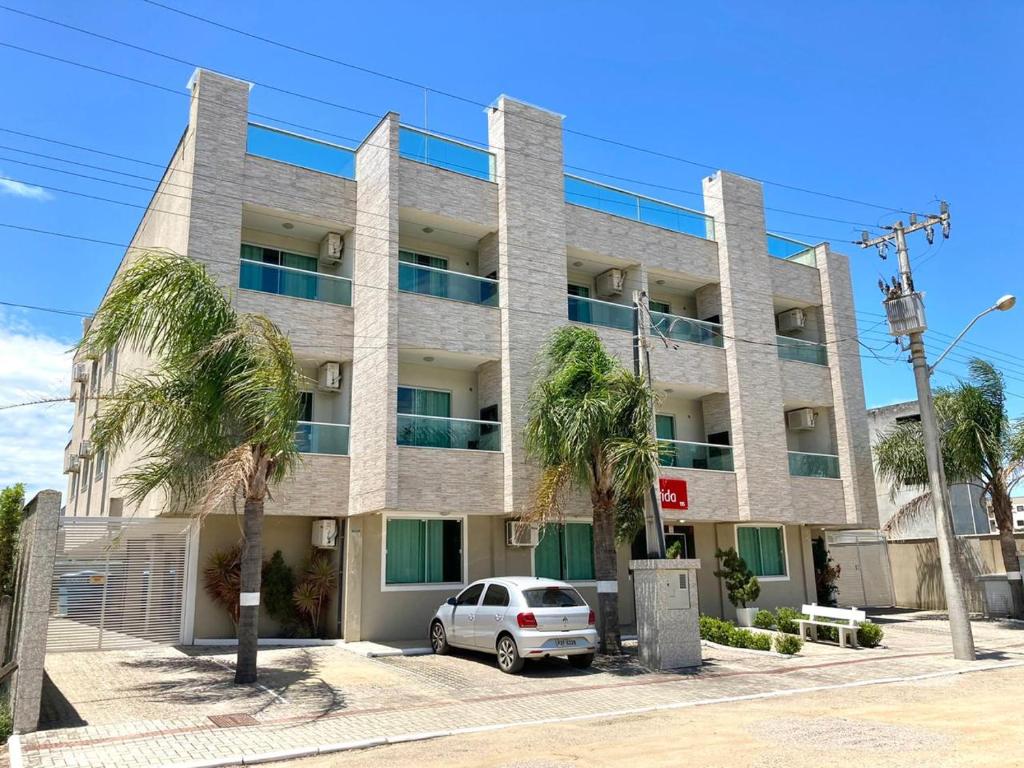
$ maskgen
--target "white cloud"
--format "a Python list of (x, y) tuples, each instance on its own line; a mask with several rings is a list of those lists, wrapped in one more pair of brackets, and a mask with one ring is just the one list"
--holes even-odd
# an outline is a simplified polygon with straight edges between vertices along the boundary
[[(27, 498), (31, 498), (39, 489), (50, 488), (66, 493), (66, 480), (62, 474), (64, 449), (73, 417), (73, 405), (62, 402), (0, 410), (0, 488), (16, 482), (25, 482)], [(69, 393), (71, 356), (68, 343), (39, 332), (26, 323), (11, 315), (0, 315), (0, 406), (55, 397), (66, 397)]]
[(47, 201), (53, 198), (50, 192), (40, 187), (28, 184), (0, 176), (0, 193), (12, 195), (18, 197), (40, 201)]

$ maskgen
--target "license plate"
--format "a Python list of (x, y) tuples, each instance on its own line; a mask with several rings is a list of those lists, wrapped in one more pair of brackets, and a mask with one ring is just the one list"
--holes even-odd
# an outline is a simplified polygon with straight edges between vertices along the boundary
[(556, 639), (555, 643), (557, 647), (574, 647), (577, 645), (577, 641), (574, 639)]

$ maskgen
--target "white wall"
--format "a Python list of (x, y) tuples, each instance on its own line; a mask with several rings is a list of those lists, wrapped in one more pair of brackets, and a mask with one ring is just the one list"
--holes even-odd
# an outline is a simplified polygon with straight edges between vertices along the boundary
[(398, 382), (400, 386), (420, 387), (447, 391), (451, 392), (451, 415), (456, 418), (479, 419), (479, 408), (477, 375), (475, 370), (464, 370), (452, 369), (426, 364), (419, 365), (403, 363), (399, 365)]

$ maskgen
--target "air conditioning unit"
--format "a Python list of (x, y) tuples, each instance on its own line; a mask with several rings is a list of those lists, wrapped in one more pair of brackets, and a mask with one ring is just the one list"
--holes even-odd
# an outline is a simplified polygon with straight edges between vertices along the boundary
[(802, 309), (798, 308), (779, 313), (776, 317), (779, 332), (787, 332), (801, 330), (805, 328), (806, 322), (806, 312)]
[(802, 408), (790, 411), (786, 414), (788, 429), (795, 431), (807, 431), (815, 429), (816, 417), (813, 408)]
[(93, 449), (91, 441), (84, 440), (79, 444), (78, 456), (82, 458), (90, 458), (93, 454)]
[(318, 389), (325, 392), (336, 393), (340, 391), (342, 384), (341, 362), (325, 362), (320, 365), (318, 369)]
[(80, 362), (73, 365), (72, 382), (85, 382), (88, 378), (89, 366), (85, 363)]
[(535, 547), (539, 542), (539, 526), (530, 523), (514, 520), (510, 520), (506, 522), (506, 545), (509, 547)]
[(625, 272), (620, 269), (614, 268), (605, 271), (597, 276), (595, 280), (595, 286), (597, 295), (605, 298), (618, 296), (622, 294), (624, 287)]
[(64, 468), (63, 470), (64, 474), (75, 473), (79, 472), (81, 468), (81, 461), (79, 456), (72, 454), (65, 455), (64, 464)]
[(344, 249), (344, 239), (339, 233), (329, 232), (321, 241), (319, 251), (319, 258), (322, 263), (329, 265), (336, 265), (341, 262)]
[(313, 521), (311, 543), (314, 548), (325, 549), (334, 549), (337, 544), (338, 529), (337, 520), (328, 518), (329, 519), (318, 519)]

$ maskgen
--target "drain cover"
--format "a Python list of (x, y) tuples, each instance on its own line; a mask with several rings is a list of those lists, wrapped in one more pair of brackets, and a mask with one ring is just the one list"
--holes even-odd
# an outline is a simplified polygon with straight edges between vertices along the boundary
[(251, 715), (247, 713), (236, 713), (232, 714), (212, 715), (207, 717), (213, 724), (220, 728), (227, 728), (259, 725), (258, 721)]

